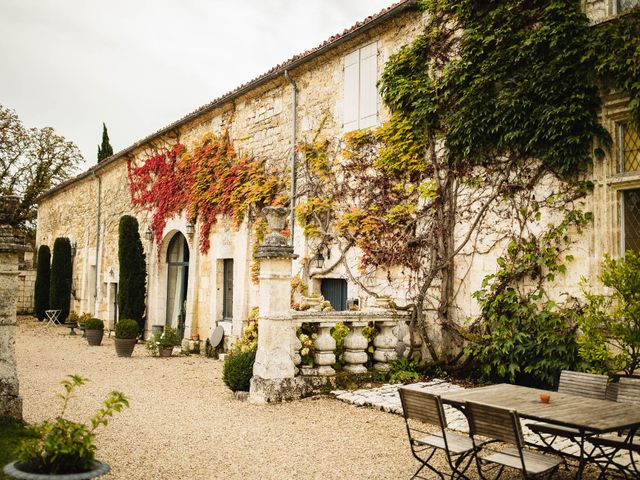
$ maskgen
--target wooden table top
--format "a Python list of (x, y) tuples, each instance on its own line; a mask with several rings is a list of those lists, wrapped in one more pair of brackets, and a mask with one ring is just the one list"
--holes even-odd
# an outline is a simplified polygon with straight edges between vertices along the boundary
[[(637, 427), (640, 427), (640, 408), (636, 406), (604, 400), (597, 400), (578, 396), (508, 384), (497, 384), (488, 386), (441, 394), (441, 399), (445, 403), (464, 408), (464, 401), (470, 401), (515, 410), (521, 417), (580, 429), (597, 433), (602, 433)], [(550, 402), (546, 404), (539, 401), (540, 393), (550, 393)]]

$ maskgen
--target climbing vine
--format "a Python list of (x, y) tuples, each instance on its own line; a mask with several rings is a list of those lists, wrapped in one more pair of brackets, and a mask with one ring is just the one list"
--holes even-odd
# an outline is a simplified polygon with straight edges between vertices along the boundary
[(139, 165), (129, 162), (128, 167), (131, 196), (134, 204), (142, 206), (152, 211), (151, 228), (159, 245), (168, 219), (185, 211), (191, 221), (200, 220), (200, 249), (205, 254), (209, 249), (211, 228), (216, 223), (219, 216), (226, 216), (238, 225), (249, 215), (267, 205), (281, 205), (287, 201), (285, 196), (286, 186), (283, 176), (274, 169), (267, 169), (263, 162), (237, 153), (227, 131), (220, 135), (206, 134), (191, 151), (179, 143), (150, 156)]
[[(488, 279), (480, 296), (483, 322), (491, 323), (491, 316), (502, 318), (513, 305), (535, 304), (532, 313), (551, 312), (558, 318), (556, 306), (545, 299), (541, 285), (527, 292), (512, 287), (519, 282), (549, 281), (563, 271), (565, 259), (556, 258), (559, 250), (547, 251), (535, 238), (570, 245), (589, 218), (579, 200), (589, 193), (589, 185), (581, 180), (595, 153), (600, 154), (611, 145), (611, 137), (599, 120), (601, 87), (609, 82), (631, 94), (631, 107), (638, 112), (638, 9), (602, 26), (592, 27), (576, 0), (445, 1), (425, 0), (420, 5), (427, 13), (427, 24), (421, 35), (389, 58), (378, 86), (391, 115), (390, 121), (376, 131), (354, 132), (338, 144), (317, 138), (301, 147), (310, 175), (305, 184), (305, 199), (296, 212), (307, 233), (317, 238), (320, 244), (334, 242), (343, 250), (355, 245), (364, 252), (362, 267), (386, 268), (390, 281), (394, 266), (402, 266), (410, 282), (407, 306), (433, 360), (449, 365), (461, 359), (461, 342), (470, 336), (455, 302), (460, 277), (476, 255), (509, 245), (495, 277)], [(454, 348), (438, 351), (431, 340), (429, 322), (442, 332), (441, 343)], [(549, 261), (537, 277), (514, 272), (528, 272), (530, 260)], [(549, 381), (553, 367), (533, 372), (544, 381)], [(546, 215), (551, 226), (546, 234), (535, 228)], [(522, 248), (528, 256), (516, 254)]]

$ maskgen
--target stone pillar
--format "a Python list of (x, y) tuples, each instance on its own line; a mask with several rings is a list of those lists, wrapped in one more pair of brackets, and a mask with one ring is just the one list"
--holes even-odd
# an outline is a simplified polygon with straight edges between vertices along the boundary
[(264, 243), (259, 246), (255, 258), (260, 260), (259, 297), (258, 345), (250, 388), (250, 401), (258, 404), (287, 398), (285, 390), (291, 384), (290, 380), (295, 376), (294, 351), (295, 324), (292, 319), (290, 305), (292, 270), (293, 248), (279, 232), (284, 228), (289, 210), (284, 208), (268, 207), (263, 209), (271, 232), (266, 237)]
[(26, 248), (21, 238), (15, 236), (12, 229), (7, 223), (17, 208), (18, 202), (18, 197), (1, 197), (0, 202), (0, 420), (22, 420), (22, 400), (19, 396), (15, 352), (16, 314), (16, 301), (18, 269), (18, 253)]

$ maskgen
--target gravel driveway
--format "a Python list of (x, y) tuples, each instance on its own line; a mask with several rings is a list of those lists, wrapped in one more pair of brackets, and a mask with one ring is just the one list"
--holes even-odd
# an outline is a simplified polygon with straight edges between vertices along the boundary
[[(86, 419), (96, 410), (109, 391), (116, 389), (126, 392), (132, 407), (117, 415), (108, 426), (98, 434), (98, 458), (111, 465), (113, 474), (103, 478), (124, 479), (349, 479), (388, 479), (409, 478), (418, 467), (409, 450), (403, 421), (400, 416), (346, 404), (331, 398), (317, 397), (279, 405), (258, 406), (236, 400), (221, 380), (222, 362), (197, 356), (185, 356), (163, 359), (150, 357), (142, 345), (137, 345), (132, 358), (116, 358), (112, 339), (105, 338), (101, 347), (90, 347), (80, 336), (70, 337), (66, 328), (45, 326), (30, 318), (20, 318), (16, 344), (21, 394), (24, 400), (25, 421), (34, 422), (55, 415), (61, 405), (55, 395), (62, 390), (58, 382), (67, 374), (77, 373), (91, 380), (81, 389), (70, 410), (76, 420)], [(556, 478), (570, 478), (562, 473)]]

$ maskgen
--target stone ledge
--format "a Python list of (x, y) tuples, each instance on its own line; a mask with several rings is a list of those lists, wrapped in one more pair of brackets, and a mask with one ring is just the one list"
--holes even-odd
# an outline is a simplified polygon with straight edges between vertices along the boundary
[(322, 387), (328, 386), (335, 389), (335, 377), (304, 377), (298, 376), (293, 378), (271, 379), (264, 379), (253, 375), (251, 381), (249, 401), (256, 404), (274, 403), (300, 399), (314, 394), (319, 392)]

